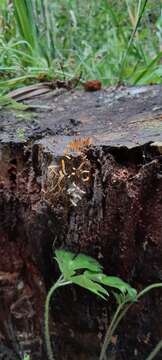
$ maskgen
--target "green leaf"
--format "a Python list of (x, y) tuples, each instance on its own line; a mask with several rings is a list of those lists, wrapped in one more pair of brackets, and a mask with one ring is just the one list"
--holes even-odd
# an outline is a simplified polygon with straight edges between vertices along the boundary
[(55, 258), (59, 266), (60, 270), (64, 277), (64, 278), (68, 280), (71, 276), (75, 274), (75, 271), (73, 267), (73, 262), (74, 254), (71, 252), (63, 250), (56, 250), (55, 253)]
[(109, 295), (105, 288), (104, 288), (96, 282), (95, 282), (88, 277), (88, 275), (89, 273), (85, 271), (83, 274), (72, 277), (72, 281), (73, 283), (78, 285), (94, 293), (99, 296), (105, 300), (106, 300), (107, 296)]
[(125, 297), (122, 293), (118, 293), (114, 291), (112, 291), (113, 294), (115, 298), (118, 305), (125, 304)]
[(60, 270), (64, 276), (65, 279), (68, 280), (76, 273), (76, 270), (82, 270), (87, 269), (91, 271), (97, 272), (101, 272), (102, 270), (102, 266), (96, 260), (89, 256), (82, 254), (75, 256), (75, 254), (69, 251), (61, 250), (56, 250), (55, 253), (55, 258), (59, 266)]
[(127, 295), (127, 296), (130, 300), (131, 301), (136, 301), (137, 297), (137, 291), (128, 284), (118, 277), (110, 276), (108, 276), (102, 273), (99, 273), (97, 274), (89, 272), (88, 275), (88, 277), (92, 280), (100, 283), (100, 284), (115, 288), (117, 288), (123, 294)]
[[(55, 258), (59, 266), (60, 270), (63, 275), (65, 281), (70, 281), (73, 283), (85, 288), (101, 297), (105, 299), (108, 295), (107, 290), (103, 286), (107, 286), (115, 288), (119, 290), (123, 294), (127, 301), (136, 301), (137, 293), (135, 289), (125, 282), (118, 277), (110, 276), (105, 275), (102, 271), (102, 266), (96, 260), (89, 256), (82, 254), (78, 254), (76, 257), (74, 253), (69, 251), (61, 250), (55, 250)], [(78, 275), (77, 270), (83, 271), (84, 272)]]
[(91, 257), (83, 254), (78, 254), (73, 261), (74, 268), (77, 269), (87, 269), (91, 271), (96, 272), (102, 271), (103, 268), (98, 261)]

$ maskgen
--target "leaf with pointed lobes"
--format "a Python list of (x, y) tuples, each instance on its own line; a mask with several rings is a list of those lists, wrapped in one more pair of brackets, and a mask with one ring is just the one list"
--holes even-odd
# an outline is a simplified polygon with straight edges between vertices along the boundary
[(127, 296), (128, 300), (132, 301), (136, 301), (137, 299), (137, 293), (136, 289), (132, 288), (129, 284), (125, 282), (121, 279), (118, 277), (112, 276), (108, 276), (102, 273), (97, 273), (97, 274), (89, 272), (89, 278), (94, 281), (106, 286), (112, 287), (118, 289), (123, 294)]
[(71, 280), (73, 281), (71, 282), (82, 287), (90, 291), (105, 300), (107, 300), (107, 298), (109, 295), (106, 289), (97, 282), (93, 281), (89, 276), (90, 272), (86, 271), (83, 274), (79, 275), (73, 276)]
[(55, 258), (59, 266), (61, 272), (66, 280), (71, 280), (71, 277), (76, 274), (77, 269), (78, 270), (89, 270), (98, 273), (98, 272), (102, 272), (102, 267), (97, 260), (96, 260), (89, 256), (82, 254), (74, 255), (76, 254), (69, 251), (63, 250), (56, 250), (55, 253)]

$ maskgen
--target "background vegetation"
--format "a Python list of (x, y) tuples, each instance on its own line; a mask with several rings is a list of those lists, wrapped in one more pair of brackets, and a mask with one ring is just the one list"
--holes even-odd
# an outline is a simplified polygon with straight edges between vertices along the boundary
[(89, 79), (101, 79), (104, 85), (112, 85), (122, 82), (129, 84), (161, 83), (162, 75), (162, 0), (156, 0), (77, 0), (0, 0), (0, 88), (1, 94), (6, 92), (10, 88), (14, 88), (23, 84), (45, 79), (61, 78), (65, 76), (69, 78), (82, 74), (82, 80)]

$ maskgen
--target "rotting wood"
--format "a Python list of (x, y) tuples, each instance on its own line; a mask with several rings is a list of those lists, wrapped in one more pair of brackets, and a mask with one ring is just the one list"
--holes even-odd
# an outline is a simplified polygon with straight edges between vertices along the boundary
[[(120, 276), (139, 290), (151, 282), (160, 281), (162, 276), (162, 189), (160, 144), (162, 140), (162, 122), (161, 87), (157, 86), (136, 88), (123, 88), (116, 91), (109, 89), (102, 90), (96, 93), (86, 93), (78, 91), (65, 93), (56, 98), (51, 94), (38, 98), (36, 103), (52, 108), (51, 112), (15, 112), (5, 109), (0, 112), (1, 121), (0, 134), (0, 192), (0, 286), (1, 301), (0, 318), (0, 329), (1, 353), (8, 351), (8, 358), (13, 350), (15, 355), (25, 350), (32, 350), (32, 360), (45, 359), (43, 340), (43, 307), (46, 291), (57, 276), (57, 269), (52, 259), (52, 248), (63, 246), (76, 252), (81, 251), (97, 258), (101, 261), (107, 273)], [(57, 359), (97, 360), (101, 341), (115, 304), (109, 305), (77, 288), (66, 288), (59, 293), (51, 310), (51, 332), (55, 342)], [(160, 291), (155, 291), (134, 306), (116, 334), (117, 340), (112, 349), (116, 354), (116, 359), (144, 359), (161, 336), (162, 295)], [(74, 182), (83, 193), (75, 207), (72, 201), (70, 189)], [(83, 141), (87, 138), (92, 139), (88, 147), (81, 151), (69, 147), (70, 142)], [(49, 170), (51, 166), (55, 167), (54, 189), (49, 198)], [(88, 172), (88, 181), (84, 182), (81, 171), (83, 158), (85, 162), (84, 170)], [(31, 100), (29, 104), (34, 105), (36, 100)], [(59, 181), (63, 173), (63, 180)]]

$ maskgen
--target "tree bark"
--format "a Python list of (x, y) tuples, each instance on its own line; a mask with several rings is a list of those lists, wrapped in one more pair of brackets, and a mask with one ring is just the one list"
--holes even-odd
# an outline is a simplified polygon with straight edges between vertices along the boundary
[[(31, 360), (46, 359), (46, 352), (44, 341), (44, 304), (47, 291), (59, 275), (58, 268), (53, 259), (54, 249), (62, 248), (91, 255), (101, 262), (107, 274), (119, 276), (139, 290), (154, 282), (160, 282), (162, 278), (162, 171), (161, 167), (162, 121), (161, 86), (150, 86), (135, 88), (107, 89), (96, 92), (68, 91), (56, 96), (55, 92), (27, 101), (30, 110), (23, 111), (2, 109), (0, 113), (1, 122), (0, 131), (0, 292), (1, 299), (0, 318), (0, 360), (6, 353), (8, 358), (17, 359), (22, 358), (25, 351), (31, 354)], [(111, 297), (108, 303), (97, 298), (86, 291), (73, 286), (57, 291), (50, 310), (50, 330), (56, 359), (79, 360), (97, 360), (105, 332), (115, 309), (115, 304)], [(107, 356), (108, 359), (137, 359), (144, 360), (162, 336), (162, 291), (154, 290), (133, 306), (116, 332)], [(156, 358), (161, 360), (162, 352)]]

